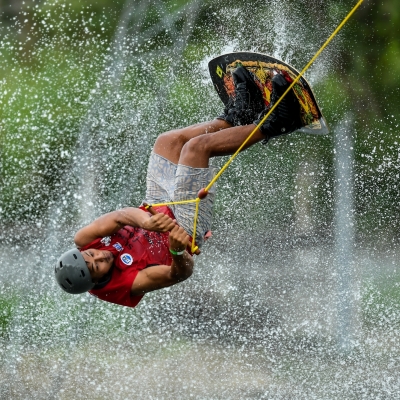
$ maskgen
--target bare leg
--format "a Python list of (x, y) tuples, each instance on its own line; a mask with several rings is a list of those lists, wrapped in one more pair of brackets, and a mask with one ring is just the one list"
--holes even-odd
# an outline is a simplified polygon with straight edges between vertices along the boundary
[[(255, 129), (255, 125), (250, 125), (234, 127), (211, 133), (205, 136), (198, 136), (191, 138), (183, 147), (179, 159), (179, 164), (190, 166), (196, 168), (207, 168), (209, 165), (209, 159), (212, 157), (232, 154), (238, 149), (251, 133)], [(243, 148), (245, 149), (258, 142), (266, 138), (257, 128), (257, 130)]]
[(201, 123), (180, 129), (169, 131), (160, 135), (157, 139), (154, 145), (153, 150), (155, 153), (167, 159), (176, 164), (178, 164), (180, 158), (182, 147), (190, 140), (199, 136), (216, 132), (231, 127), (226, 121), (216, 119), (212, 121)]

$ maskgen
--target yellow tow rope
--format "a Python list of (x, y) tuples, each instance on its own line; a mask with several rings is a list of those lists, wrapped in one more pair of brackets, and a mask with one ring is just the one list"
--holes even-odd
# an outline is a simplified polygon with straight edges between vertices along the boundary
[(207, 186), (199, 191), (198, 197), (194, 199), (174, 202), (160, 203), (156, 204), (146, 205), (145, 208), (173, 205), (181, 204), (196, 203), (194, 218), (194, 224), (192, 237), (191, 252), (195, 253), (198, 248), (195, 243), (199, 205), (201, 198), (205, 197), (210, 189), (239, 153), (255, 133), (263, 124), (283, 99), (300, 79), (321, 53), (338, 33), (358, 8), (362, 4), (364, 0), (360, 0), (353, 8), (325, 42), (299, 74), (292, 82), (285, 92), (257, 125), (233, 155), (229, 159)]

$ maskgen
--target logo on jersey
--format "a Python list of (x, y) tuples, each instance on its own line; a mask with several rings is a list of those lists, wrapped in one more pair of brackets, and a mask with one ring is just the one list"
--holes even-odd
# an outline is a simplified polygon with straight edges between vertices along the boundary
[(122, 245), (118, 242), (117, 241), (114, 245), (113, 243), (113, 247), (118, 251), (122, 251), (123, 249)]
[(129, 254), (125, 253), (121, 255), (121, 261), (126, 265), (131, 265), (133, 262), (133, 257)]
[(109, 236), (105, 236), (107, 237), (103, 237), (100, 242), (106, 246), (109, 246), (111, 242), (111, 237)]

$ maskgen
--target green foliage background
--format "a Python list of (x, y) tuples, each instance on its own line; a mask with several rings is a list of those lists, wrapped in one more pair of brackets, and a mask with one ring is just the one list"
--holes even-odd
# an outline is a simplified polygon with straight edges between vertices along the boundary
[[(8, 1), (1, 2), (0, 81), (0, 187), (0, 217), (6, 223), (41, 221), (46, 211), (57, 203), (65, 173), (74, 161), (74, 151), (83, 123), (91, 106), (105, 88), (98, 85), (108, 64), (118, 23), (126, 5), (124, 1), (99, 0), (95, 1)], [(327, 119), (333, 128), (350, 110), (355, 121), (355, 180), (357, 221), (360, 233), (386, 232), (390, 238), (397, 238), (400, 233), (398, 190), (399, 177), (398, 112), (399, 96), (399, 9), (393, 0), (384, 2), (365, 2), (338, 36), (335, 47), (321, 57), (331, 58), (329, 66), (314, 88)], [(191, 68), (213, 48), (221, 48), (217, 38), (222, 34), (235, 40), (235, 30), (246, 25), (252, 28), (240, 30), (247, 39), (263, 37), (263, 27), (255, 22), (254, 10), (268, 11), (268, 4), (261, 1), (252, 2), (251, 7), (235, 1), (228, 7), (216, 1), (193, 3), (197, 7), (192, 29), (187, 35), (185, 22), (190, 16), (189, 1), (164, 1), (149, 3), (138, 1), (134, 3), (134, 12), (147, 11), (129, 27), (137, 36), (136, 48), (132, 46), (133, 58), (160, 51), (163, 56), (149, 67), (157, 71), (161, 81), (148, 88), (150, 94), (132, 78), (145, 72), (143, 64), (130, 63), (122, 83), (124, 89), (137, 95), (133, 102), (142, 96), (148, 102), (159, 102), (156, 93), (162, 94), (164, 104), (157, 104), (163, 113), (156, 126), (157, 132), (197, 122), (199, 118), (212, 118), (221, 110), (217, 97), (191, 80)], [(312, 195), (317, 210), (316, 225), (321, 229), (330, 225), (332, 218), (333, 166), (332, 135), (326, 138), (298, 137), (294, 134), (295, 139), (285, 138), (273, 144), (270, 159), (278, 158), (277, 153), (285, 154), (287, 173), (294, 174), (297, 163), (309, 159), (319, 169), (317, 182)], [(354, 5), (354, 1), (337, 0), (327, 1), (290, 1), (293, 12), (302, 13), (308, 18), (310, 31), (320, 31), (320, 38), (326, 38)], [(321, 44), (311, 41), (291, 49), (297, 67), (302, 67)], [(108, 123), (126, 110), (116, 103), (109, 110)], [(254, 49), (269, 53), (272, 40), (267, 39)], [(234, 176), (228, 175), (231, 183), (223, 182), (225, 191), (235, 193)], [(171, 65), (177, 51), (183, 51), (183, 66)], [(176, 71), (174, 82), (165, 81), (171, 76), (162, 72), (171, 67)], [(259, 150), (255, 150), (243, 159), (251, 164), (253, 159), (259, 157)], [(295, 140), (296, 151), (286, 149)], [(227, 212), (226, 206), (219, 204), (220, 213)], [(284, 198), (293, 198), (295, 187)], [(127, 130), (122, 136), (132, 133)]]
[[(0, 0), (0, 241), (3, 245), (0, 263), (4, 279), (0, 283), (0, 380), (13, 387), (13, 365), (19, 365), (15, 358), (30, 348), (37, 357), (27, 362), (27, 388), (32, 398), (32, 378), (38, 366), (44, 368), (46, 379), (53, 373), (55, 360), (71, 360), (71, 347), (75, 352), (75, 360), (54, 375), (55, 391), (65, 371), (77, 370), (83, 356), (109, 369), (109, 360), (103, 361), (104, 340), (115, 349), (115, 341), (128, 339), (147, 354), (176, 350), (175, 335), (166, 351), (148, 335), (147, 328), (160, 337), (177, 329), (183, 347), (199, 333), (214, 338), (229, 336), (238, 343), (252, 336), (258, 361), (264, 345), (266, 366), (275, 350), (268, 343), (276, 343), (278, 374), (272, 375), (281, 379), (281, 366), (291, 363), (304, 369), (304, 379), (287, 377), (289, 388), (302, 387), (312, 374), (312, 386), (319, 387), (321, 376), (346, 388), (375, 386), (371, 376), (383, 382), (395, 381), (396, 371), (386, 358), (389, 351), (398, 360), (399, 290), (400, 280), (395, 260), (400, 236), (399, 200), (400, 156), (399, 144), (400, 10), (396, 0), (381, 2), (366, 1), (307, 73), (332, 132), (324, 137), (296, 134), (274, 140), (267, 147), (255, 146), (241, 155), (221, 178), (217, 205), (217, 242), (199, 262), (201, 272), (184, 285), (148, 295), (145, 304), (133, 310), (99, 301), (89, 295), (78, 300), (55, 288), (52, 266), (61, 250), (69, 247), (86, 202), (72, 188), (79, 180), (77, 165), (82, 154), (93, 162), (86, 169), (96, 168), (92, 201), (97, 214), (129, 204), (136, 205), (143, 199), (147, 156), (158, 133), (213, 118), (221, 112), (221, 104), (201, 64), (229, 48), (272, 53), (282, 46), (282, 58), (301, 70), (357, 1), (353, 0), (267, 0), (220, 2), (213, 0), (200, 1), (50, 0)], [(357, 276), (362, 336), (366, 338), (359, 363), (331, 356), (328, 343), (333, 337), (317, 338), (314, 324), (302, 334), (303, 320), (333, 317), (329, 313), (334, 299), (328, 296), (315, 317), (313, 292), (323, 289), (334, 291), (335, 260), (324, 239), (333, 240), (335, 203), (334, 144), (335, 127), (348, 116), (354, 120), (354, 182), (358, 267), (367, 269)], [(290, 324), (274, 321), (274, 311), (295, 303), (299, 292), (305, 297), (297, 306), (299, 332), (285, 330)], [(305, 207), (314, 227), (315, 241), (296, 232), (296, 203)], [(303, 260), (272, 257), (288, 249)], [(259, 344), (260, 327), (272, 332), (267, 341)], [(299, 343), (304, 333), (304, 352), (290, 342), (298, 336)], [(326, 351), (312, 364), (312, 358), (326, 343)], [(340, 375), (347, 376), (350, 368), (356, 371), (345, 385)], [(275, 323), (285, 329), (272, 340)], [(120, 21), (130, 13), (129, 21), (122, 30)], [(141, 364), (121, 347), (132, 363)], [(368, 342), (370, 334), (376, 334), (378, 341)], [(86, 347), (94, 336), (99, 341)], [(376, 343), (387, 345), (385, 352)], [(265, 316), (272, 310), (271, 321)]]

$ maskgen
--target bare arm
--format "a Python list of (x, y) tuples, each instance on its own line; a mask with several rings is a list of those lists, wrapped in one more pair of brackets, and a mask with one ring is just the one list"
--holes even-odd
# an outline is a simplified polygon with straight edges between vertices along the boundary
[[(182, 281), (191, 276), (193, 270), (194, 260), (186, 251), (181, 255), (173, 255), (173, 261), (171, 266), (164, 265), (160, 265), (146, 268), (138, 273), (132, 285), (131, 290), (131, 295), (141, 295), (148, 292), (170, 286)], [(169, 236), (169, 244), (171, 249), (179, 252), (185, 249), (189, 244), (189, 237), (183, 228), (175, 225)]]
[(165, 232), (170, 230), (175, 226), (175, 222), (171, 218), (166, 215), (161, 213), (154, 215), (150, 215), (146, 212), (137, 208), (129, 207), (106, 214), (100, 217), (88, 225), (82, 228), (75, 234), (74, 241), (78, 247), (82, 247), (88, 244), (98, 238), (108, 236), (115, 233), (125, 225), (129, 225), (135, 227), (140, 227), (152, 231)]

